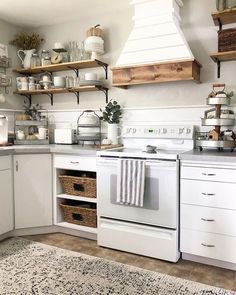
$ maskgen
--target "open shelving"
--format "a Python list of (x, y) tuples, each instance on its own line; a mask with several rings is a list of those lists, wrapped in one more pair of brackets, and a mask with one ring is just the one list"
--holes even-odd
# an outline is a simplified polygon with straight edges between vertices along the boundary
[[(20, 74), (24, 75), (41, 74), (47, 72), (51, 74), (55, 72), (58, 72), (72, 70), (76, 73), (76, 77), (79, 77), (79, 70), (82, 69), (101, 67), (104, 69), (105, 73), (106, 80), (108, 75), (107, 73), (108, 65), (102, 61), (96, 60), (85, 60), (73, 62), (69, 62), (60, 64), (54, 64), (26, 69), (21, 68), (15, 69), (13, 71)], [(74, 88), (56, 88), (44, 89), (29, 91), (15, 91), (14, 94), (23, 95), (28, 98), (30, 104), (31, 104), (33, 95), (40, 95), (44, 94), (49, 96), (52, 106), (53, 104), (54, 93), (55, 94), (72, 93), (76, 95), (77, 99), (77, 103), (79, 104), (80, 92), (100, 91), (104, 93), (107, 104), (108, 100), (108, 88), (102, 85), (85, 85), (87, 86), (82, 86)]]
[[(218, 26), (220, 31), (222, 30), (222, 26), (225, 25), (229, 24), (236, 23), (236, 9), (228, 9), (221, 12), (216, 12), (212, 13), (212, 17), (215, 25)], [(220, 78), (221, 66), (221, 62), (231, 61), (235, 61), (236, 59), (236, 50), (232, 51), (230, 51), (218, 52), (210, 54), (210, 56), (215, 63), (217, 63), (217, 77)]]

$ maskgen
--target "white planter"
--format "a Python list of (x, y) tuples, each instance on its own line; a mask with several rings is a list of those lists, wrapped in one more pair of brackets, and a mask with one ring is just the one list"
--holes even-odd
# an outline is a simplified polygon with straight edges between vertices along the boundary
[(118, 136), (118, 124), (108, 124), (108, 131), (107, 138), (110, 139), (112, 144), (118, 144), (118, 138), (121, 136)]

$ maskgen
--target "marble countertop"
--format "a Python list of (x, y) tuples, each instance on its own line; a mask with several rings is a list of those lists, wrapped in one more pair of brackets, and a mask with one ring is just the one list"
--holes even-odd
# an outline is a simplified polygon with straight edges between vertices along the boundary
[(206, 150), (200, 151), (197, 149), (196, 149), (180, 154), (179, 158), (181, 159), (179, 160), (194, 161), (199, 161), (218, 162), (228, 162), (232, 163), (232, 162), (236, 163), (236, 150), (232, 152), (230, 151), (224, 151), (210, 150)]
[(68, 145), (60, 145), (50, 144), (48, 145), (16, 145), (5, 147), (0, 147), (0, 156), (4, 155), (13, 154), (24, 154), (45, 153), (49, 153), (72, 154), (81, 155), (96, 156), (96, 152), (100, 150), (100, 148), (91, 146)]

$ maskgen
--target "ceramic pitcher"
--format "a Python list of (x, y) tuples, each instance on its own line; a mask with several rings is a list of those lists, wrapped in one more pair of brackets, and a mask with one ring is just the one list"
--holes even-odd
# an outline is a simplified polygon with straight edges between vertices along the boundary
[[(22, 66), (25, 68), (30, 68), (31, 63), (31, 59), (32, 55), (36, 50), (37, 49), (32, 49), (30, 50), (18, 50), (17, 54), (20, 59), (22, 63)], [(22, 58), (22, 54), (23, 52), (24, 56)]]
[(118, 131), (119, 127), (121, 129), (118, 125), (119, 124), (112, 123), (114, 124), (108, 124), (108, 127), (107, 138), (112, 141), (110, 142), (114, 145), (118, 144), (118, 139), (122, 136), (118, 135)]

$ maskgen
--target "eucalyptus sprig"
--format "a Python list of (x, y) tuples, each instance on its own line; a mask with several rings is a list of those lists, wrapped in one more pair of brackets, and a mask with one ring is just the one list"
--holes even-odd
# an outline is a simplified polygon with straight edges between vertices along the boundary
[(101, 108), (100, 110), (102, 113), (102, 117), (101, 115), (100, 119), (110, 124), (117, 124), (120, 122), (121, 114), (122, 114), (120, 105), (115, 101), (110, 100), (106, 106), (104, 111), (103, 112)]

